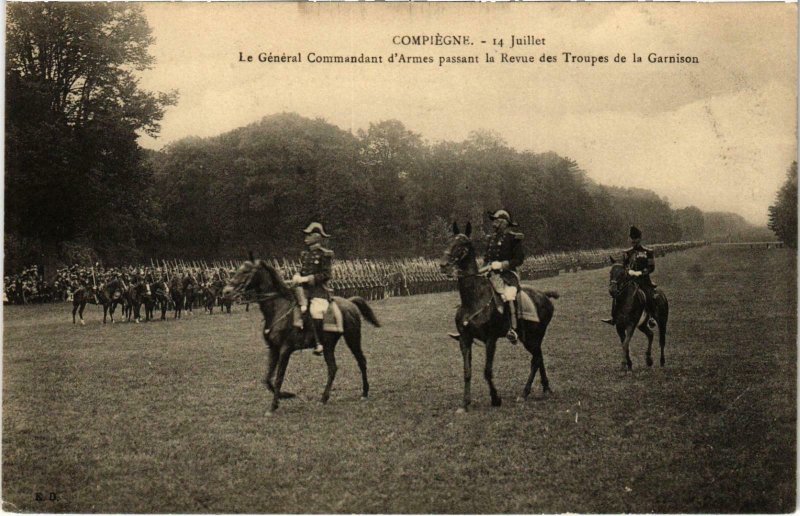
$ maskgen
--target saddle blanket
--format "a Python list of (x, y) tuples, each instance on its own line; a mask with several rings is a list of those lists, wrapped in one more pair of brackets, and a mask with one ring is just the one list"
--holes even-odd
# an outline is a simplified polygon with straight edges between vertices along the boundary
[(517, 303), (519, 311), (518, 317), (523, 320), (534, 322), (540, 322), (540, 321), (536, 307), (529, 295), (524, 290), (520, 290), (517, 297)]
[[(328, 308), (325, 313), (323, 319), (323, 331), (339, 333), (343, 333), (343, 316), (341, 310), (335, 301), (331, 301)], [(299, 307), (295, 307), (293, 314), (293, 326), (299, 329), (303, 329), (303, 317)]]

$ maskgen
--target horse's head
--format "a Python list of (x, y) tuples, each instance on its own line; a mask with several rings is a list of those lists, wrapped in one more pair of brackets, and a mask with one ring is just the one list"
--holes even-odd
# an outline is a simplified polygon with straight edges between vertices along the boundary
[(612, 265), (609, 274), (609, 293), (612, 297), (616, 297), (625, 287), (629, 281), (624, 266), (620, 263), (616, 261), (613, 257), (609, 257), (610, 261)]
[(455, 221), (452, 227), (453, 237), (448, 247), (439, 262), (439, 266), (442, 273), (451, 274), (454, 268), (458, 271), (463, 271), (475, 263), (475, 250), (470, 237), (472, 228), (471, 223), (467, 223), (464, 233), (460, 232), (458, 225)]
[(292, 292), (283, 280), (280, 274), (275, 268), (263, 260), (244, 261), (223, 290), (223, 297), (232, 298), (255, 294), (256, 298), (275, 297), (292, 297)]

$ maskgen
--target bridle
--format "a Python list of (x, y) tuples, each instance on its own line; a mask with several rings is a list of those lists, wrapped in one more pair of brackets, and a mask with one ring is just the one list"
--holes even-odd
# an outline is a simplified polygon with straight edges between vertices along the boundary
[[(623, 279), (621, 280), (614, 279), (610, 280), (609, 285), (609, 292), (613, 298), (619, 297), (632, 282), (638, 287), (634, 282), (625, 275), (625, 269), (620, 265), (617, 266), (622, 267), (623, 271)], [(613, 294), (611, 292), (613, 288)]]
[(450, 275), (456, 278), (466, 278), (480, 276), (484, 275), (479, 271), (467, 273), (457, 266), (463, 259), (467, 257), (470, 251), (468, 247), (470, 240), (464, 234), (459, 234), (454, 237), (459, 244), (463, 244), (457, 248), (459, 252), (453, 254), (449, 248), (444, 254), (444, 256), (447, 260), (445, 264), (451, 268)]

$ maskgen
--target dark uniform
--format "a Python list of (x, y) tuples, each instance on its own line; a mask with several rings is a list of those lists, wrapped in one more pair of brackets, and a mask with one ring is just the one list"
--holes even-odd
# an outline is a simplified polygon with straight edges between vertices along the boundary
[[(630, 238), (635, 241), (633, 246), (623, 252), (622, 263), (626, 271), (634, 271), (642, 273), (638, 276), (629, 276), (639, 287), (645, 293), (646, 301), (646, 309), (651, 317), (655, 315), (654, 292), (656, 286), (651, 280), (650, 275), (655, 269), (654, 251), (641, 245), (639, 241), (642, 235), (640, 230), (633, 225), (630, 229)], [(612, 300), (612, 317), (603, 321), (614, 325), (616, 321), (616, 300)], [(655, 323), (651, 320), (647, 324), (651, 326)]]
[(501, 294), (509, 309), (510, 328), (506, 338), (512, 343), (516, 343), (517, 314), (516, 299), (520, 286), (520, 282), (515, 270), (524, 262), (524, 253), (522, 247), (523, 234), (509, 230), (509, 226), (516, 226), (507, 211), (499, 210), (488, 215), (493, 222), (495, 232), (490, 235), (484, 260), (486, 267), (498, 262), (501, 264), (499, 269), (492, 268), (489, 273), (489, 278), (495, 291)]
[(334, 254), (333, 251), (322, 247), (317, 247), (312, 249), (306, 250), (301, 253), (301, 261), (300, 276), (313, 276), (313, 280), (303, 284), (304, 292), (308, 300), (315, 298), (321, 298), (330, 301), (330, 294), (327, 285), (332, 276), (332, 262)]
[(517, 268), (524, 262), (524, 254), (521, 242), (524, 234), (507, 230), (500, 235), (495, 234), (490, 235), (484, 260), (484, 264), (488, 265), (495, 261), (503, 262), (504, 268), (500, 271), (495, 271), (503, 280), (505, 284), (519, 288), (519, 278), (515, 273)]

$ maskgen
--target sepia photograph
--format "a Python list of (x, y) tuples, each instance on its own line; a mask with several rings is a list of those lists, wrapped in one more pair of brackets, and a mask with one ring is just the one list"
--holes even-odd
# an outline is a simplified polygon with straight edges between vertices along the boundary
[(10, 2), (5, 8), (2, 413), (2, 511), (12, 513), (356, 514), (793, 513), (797, 508), (797, 301), (798, 3), (561, 2)]

